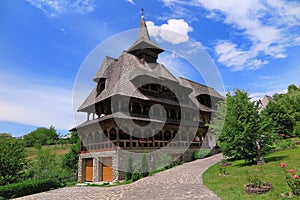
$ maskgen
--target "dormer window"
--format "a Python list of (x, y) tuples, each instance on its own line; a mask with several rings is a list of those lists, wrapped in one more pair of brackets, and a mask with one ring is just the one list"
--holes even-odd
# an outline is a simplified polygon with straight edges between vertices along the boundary
[(98, 83), (97, 86), (97, 96), (99, 96), (99, 95), (105, 88), (105, 78), (101, 78)]

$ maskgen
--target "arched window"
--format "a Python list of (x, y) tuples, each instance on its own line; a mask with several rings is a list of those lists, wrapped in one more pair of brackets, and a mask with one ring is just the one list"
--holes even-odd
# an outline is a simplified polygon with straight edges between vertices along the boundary
[(158, 92), (158, 85), (156, 84), (151, 84), (151, 87), (150, 87), (152, 91), (157, 92)]
[(142, 114), (142, 110), (140, 105), (138, 103), (134, 103), (132, 109), (132, 113), (141, 114)]
[(170, 114), (170, 118), (173, 119), (177, 119), (176, 111), (175, 110), (171, 110)]
[(164, 136), (164, 140), (167, 141), (171, 140), (171, 135), (170, 131), (166, 130), (168, 131), (165, 131)]
[(110, 140), (116, 140), (116, 132), (115, 128), (111, 128), (113, 129), (110, 129)]
[(157, 140), (162, 140), (162, 133), (160, 131), (158, 132), (154, 135), (154, 139)]
[(121, 128), (119, 131), (120, 137), (119, 135), (120, 139), (121, 140), (129, 140), (130, 138), (130, 133), (128, 129), (126, 128)]
[(98, 93), (96, 95), (98, 96), (105, 88), (105, 78), (101, 78), (98, 83), (97, 85), (97, 89), (96, 93)]

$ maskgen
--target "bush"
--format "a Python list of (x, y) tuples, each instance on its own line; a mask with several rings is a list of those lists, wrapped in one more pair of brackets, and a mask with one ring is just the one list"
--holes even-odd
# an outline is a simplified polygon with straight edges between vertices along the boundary
[(10, 184), (3, 186), (0, 187), (0, 199), (2, 198), (7, 199), (19, 197), (23, 196), (37, 193), (46, 191), (64, 186), (64, 184), (59, 182), (59, 180), (57, 179), (51, 178), (53, 179), (33, 180), (29, 180), (18, 183)]
[(279, 149), (295, 148), (296, 147), (296, 143), (294, 142), (290, 139), (287, 139), (283, 140), (278, 140), (275, 144), (276, 148)]

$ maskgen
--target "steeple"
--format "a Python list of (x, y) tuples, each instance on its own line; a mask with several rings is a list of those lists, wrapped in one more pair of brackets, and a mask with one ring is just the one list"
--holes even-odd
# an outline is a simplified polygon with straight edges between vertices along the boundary
[(156, 62), (159, 53), (163, 52), (164, 50), (151, 40), (149, 34), (145, 20), (144, 15), (144, 11), (142, 8), (142, 13), (138, 35), (138, 37), (135, 43), (129, 47), (127, 51), (130, 53), (147, 62), (152, 63)]

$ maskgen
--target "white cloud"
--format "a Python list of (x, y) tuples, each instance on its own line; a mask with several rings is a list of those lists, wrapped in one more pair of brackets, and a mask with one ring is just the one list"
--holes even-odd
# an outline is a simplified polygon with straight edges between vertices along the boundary
[(48, 17), (56, 17), (64, 14), (71, 13), (80, 13), (84, 14), (85, 13), (93, 12), (96, 6), (95, 0), (25, 0), (28, 2), (33, 6), (37, 8), (42, 10)]
[(135, 2), (132, 0), (128, 0), (126, 1), (132, 4), (135, 5)]
[(252, 69), (256, 69), (267, 63), (269, 59), (277, 59), (287, 57), (287, 48), (300, 45), (299, 31), (300, 21), (300, 4), (296, 1), (270, 0), (221, 0), (197, 0), (186, 2), (175, 0), (162, 0), (168, 6), (173, 6), (174, 10), (174, 5), (183, 6), (196, 6), (204, 8), (209, 11), (206, 17), (217, 20), (221, 20), (226, 24), (230, 25), (240, 33), (243, 33), (242, 37), (250, 42), (250, 45), (240, 44), (240, 40), (222, 41), (217, 42), (215, 49), (217, 56), (219, 62), (230, 67), (234, 70)]
[(189, 38), (188, 33), (192, 31), (193, 29), (187, 22), (182, 19), (169, 19), (166, 24), (163, 24), (159, 26), (155, 25), (153, 21), (147, 21), (146, 23), (149, 28), (149, 34), (154, 37), (158, 39), (161, 39), (165, 41), (169, 42), (173, 44), (177, 44), (187, 42)]
[[(64, 87), (54, 86), (49, 86), (49, 83), (45, 83), (45, 80), (39, 79), (35, 77), (27, 78), (21, 75), (14, 75), (1, 71), (2, 78), (0, 79), (0, 83), (3, 87), (0, 88), (0, 93), (1, 97), (0, 102), (0, 120), (9, 121), (26, 124), (48, 127), (53, 124), (56, 128), (68, 130), (74, 126), (72, 103), (72, 88), (69, 89)], [(59, 83), (59, 80), (54, 81)]]

